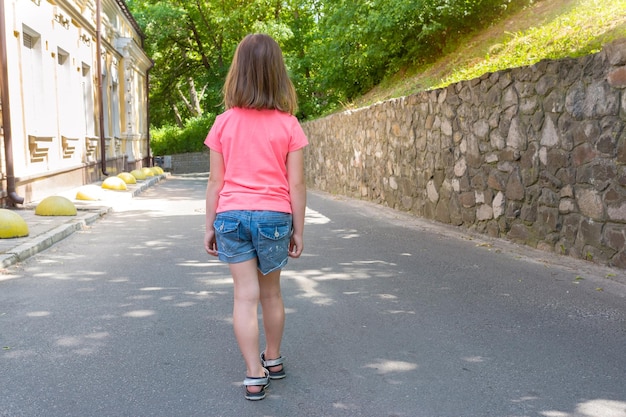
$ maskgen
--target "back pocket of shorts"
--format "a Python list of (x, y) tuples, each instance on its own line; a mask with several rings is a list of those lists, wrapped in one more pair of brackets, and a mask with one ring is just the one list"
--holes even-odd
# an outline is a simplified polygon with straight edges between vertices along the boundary
[(214, 228), (216, 235), (216, 239), (218, 247), (218, 250), (228, 256), (232, 255), (234, 250), (236, 250), (239, 245), (240, 240), (240, 222), (238, 219), (223, 217), (218, 217), (214, 222)]
[(279, 224), (259, 224), (259, 236), (258, 251), (268, 258), (280, 262), (287, 256), (289, 242), (291, 235), (291, 222)]

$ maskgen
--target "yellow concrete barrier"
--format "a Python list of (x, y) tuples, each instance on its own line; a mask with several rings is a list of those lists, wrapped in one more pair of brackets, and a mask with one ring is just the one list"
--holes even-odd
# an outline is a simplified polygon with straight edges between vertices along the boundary
[(121, 178), (126, 184), (136, 184), (137, 179), (130, 173), (126, 172), (122, 172), (117, 175), (117, 177)]
[(35, 210), (35, 215), (48, 216), (74, 216), (77, 214), (77, 210), (74, 204), (67, 198), (60, 196), (50, 196), (43, 199), (37, 206)]
[(121, 178), (116, 176), (112, 177), (108, 177), (103, 181), (102, 186), (103, 189), (122, 191), (127, 190), (127, 186), (125, 181)]
[(76, 200), (92, 201), (101, 200), (102, 198), (102, 192), (103, 194), (102, 188), (95, 185), (87, 185), (80, 188), (77, 192), (76, 196)]
[(29, 232), (28, 226), (23, 218), (16, 213), (10, 210), (6, 209), (0, 209), (0, 238), (12, 238), (28, 236)]
[(130, 172), (136, 179), (137, 180), (145, 180), (146, 178), (146, 174), (141, 170), (133, 170)]

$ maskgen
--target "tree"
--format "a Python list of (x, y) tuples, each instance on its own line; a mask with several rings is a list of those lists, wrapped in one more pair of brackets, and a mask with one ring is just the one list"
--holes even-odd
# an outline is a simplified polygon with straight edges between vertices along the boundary
[(313, 17), (316, 1), (312, 0), (299, 1), (263, 0), (232, 0), (227, 2), (222, 0), (173, 0), (166, 2), (155, 0), (129, 0), (128, 4), (146, 36), (146, 50), (155, 62), (151, 75), (151, 122), (156, 126), (175, 122), (181, 125), (187, 118), (200, 116), (206, 111), (214, 112), (220, 109), (222, 85), (236, 46), (245, 35), (252, 32), (264, 32), (270, 34), (283, 46), (287, 62), (290, 66), (295, 83), (304, 88), (311, 76), (310, 66), (306, 62), (307, 40), (315, 28)]
[(247, 33), (260, 32), (271, 34), (281, 45), (290, 74), (298, 93), (300, 108), (298, 116), (303, 119), (316, 117), (366, 92), (403, 66), (436, 59), (448, 45), (462, 34), (488, 24), (509, 8), (528, 4), (531, 0), (210, 0), (127, 0), (130, 8), (146, 35), (146, 50), (156, 63), (151, 73), (151, 119), (154, 126), (173, 124), (184, 125), (186, 120), (221, 111), (221, 88), (237, 44)]

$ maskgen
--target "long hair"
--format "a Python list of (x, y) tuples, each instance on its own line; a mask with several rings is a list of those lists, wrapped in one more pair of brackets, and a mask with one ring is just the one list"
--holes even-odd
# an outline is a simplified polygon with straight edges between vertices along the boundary
[(293, 114), (297, 111), (297, 98), (294, 86), (288, 75), (281, 50), (277, 42), (269, 36), (264, 34), (249, 34), (238, 45), (223, 88), (224, 104), (227, 109), (235, 107), (258, 109), (274, 109)]

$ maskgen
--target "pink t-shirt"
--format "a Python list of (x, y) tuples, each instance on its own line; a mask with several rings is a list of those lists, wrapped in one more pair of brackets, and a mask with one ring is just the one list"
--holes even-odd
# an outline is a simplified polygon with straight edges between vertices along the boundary
[(204, 143), (212, 150), (221, 153), (224, 159), (224, 184), (219, 196), (217, 212), (236, 210), (265, 210), (292, 213), (286, 165), (287, 154), (307, 146), (308, 141), (297, 119), (290, 114), (274, 110), (262, 110), (238, 108), (231, 108), (217, 117)]

